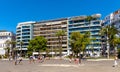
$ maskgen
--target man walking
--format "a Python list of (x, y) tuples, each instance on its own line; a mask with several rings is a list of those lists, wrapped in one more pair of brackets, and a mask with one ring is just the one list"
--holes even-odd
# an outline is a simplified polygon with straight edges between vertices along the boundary
[(113, 67), (115, 67), (119, 64), (117, 62), (118, 58), (116, 54), (114, 58), (114, 63)]

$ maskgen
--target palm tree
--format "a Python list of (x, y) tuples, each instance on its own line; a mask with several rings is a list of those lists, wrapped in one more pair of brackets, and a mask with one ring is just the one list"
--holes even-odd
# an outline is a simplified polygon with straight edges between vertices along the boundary
[[(92, 53), (93, 54), (94, 54), (94, 50), (93, 42), (97, 40), (96, 39), (95, 37), (93, 38), (91, 38), (89, 43), (92, 44), (90, 48), (90, 49)], [(94, 43), (95, 44), (97, 45), (99, 43), (95, 42), (97, 43)]]
[(14, 50), (16, 43), (15, 41), (10, 41), (11, 49), (12, 58), (14, 58)]
[[(91, 20), (95, 19), (91, 16), (87, 16), (85, 20), (88, 21), (89, 27), (89, 31), (91, 34), (90, 29)], [(90, 47), (90, 43), (88, 47), (89, 48)], [(88, 50), (88, 55), (89, 53), (89, 49)]]
[(7, 52), (8, 57), (11, 56), (11, 51), (10, 44), (10, 40), (8, 40), (4, 43), (6, 44), (6, 49), (5, 49)]
[(5, 50), (5, 54), (8, 58), (10, 55), (10, 49), (11, 48), (7, 47), (3, 50)]
[(18, 48), (15, 48), (13, 49), (14, 53), (14, 59), (17, 58), (17, 54)]
[(60, 30), (58, 31), (57, 31), (55, 35), (58, 36), (59, 44), (59, 48), (60, 46), (59, 50), (60, 58), (62, 54), (62, 41), (63, 43), (62, 39), (63, 41), (63, 36), (65, 36), (66, 35), (64, 30)]
[(15, 46), (16, 42), (14, 41), (7, 40), (5, 43), (7, 48), (6, 49), (10, 57), (11, 55), (13, 57), (14, 56), (14, 52), (13, 49)]
[(20, 56), (22, 56), (22, 49), (23, 43), (24, 42), (20, 41)]
[(110, 43), (113, 47), (114, 51), (114, 55), (116, 55), (117, 51), (116, 53), (117, 47), (116, 49), (117, 46), (120, 42), (120, 38), (115, 35), (114, 37), (113, 35), (113, 37), (110, 42)]
[(112, 47), (114, 48), (118, 42), (116, 42), (118, 38), (117, 39), (115, 35), (119, 33), (119, 31), (112, 25), (113, 26), (108, 25), (108, 26), (102, 28), (100, 32), (100, 33), (102, 36), (106, 36), (108, 38), (106, 40), (107, 44), (107, 48), (108, 52), (107, 57), (108, 59), (109, 57), (110, 46), (114, 46)]

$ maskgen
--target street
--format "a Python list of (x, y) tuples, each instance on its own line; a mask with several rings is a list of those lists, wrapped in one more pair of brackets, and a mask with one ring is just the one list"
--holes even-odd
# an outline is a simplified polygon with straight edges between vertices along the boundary
[(10, 62), (5, 60), (0, 60), (0, 72), (120, 72), (120, 59), (119, 62), (118, 60), (119, 66), (115, 67), (111, 67), (113, 66), (113, 60), (99, 61), (82, 61), (82, 63), (80, 64), (75, 64), (73, 60), (72, 63), (68, 63), (70, 62), (67, 60), (46, 60), (42, 63), (38, 63), (37, 60), (35, 63), (31, 63), (31, 65), (28, 60), (24, 60), (22, 64), (14, 65), (14, 62)]

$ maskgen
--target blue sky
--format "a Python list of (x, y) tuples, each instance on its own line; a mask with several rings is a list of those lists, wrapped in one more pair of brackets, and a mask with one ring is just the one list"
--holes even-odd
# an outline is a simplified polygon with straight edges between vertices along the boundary
[(38, 21), (43, 20), (54, 19), (58, 18), (74, 16), (85, 15), (89, 15), (97, 13), (101, 13), (102, 15), (102, 19), (107, 15), (119, 9), (120, 7), (120, 0), (0, 0), (0, 30), (4, 30), (13, 31), (15, 34), (16, 30), (17, 23), (27, 21)]

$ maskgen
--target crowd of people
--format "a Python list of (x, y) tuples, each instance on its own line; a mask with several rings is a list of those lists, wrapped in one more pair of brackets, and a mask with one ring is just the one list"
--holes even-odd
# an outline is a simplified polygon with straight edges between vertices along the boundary
[[(40, 55), (36, 56), (33, 55), (29, 56), (29, 62), (30, 64), (33, 63), (37, 63), (35, 62), (40, 63), (44, 62), (45, 58), (44, 55)], [(81, 64), (81, 60), (85, 60), (83, 59), (86, 58), (86, 56), (80, 55), (78, 57), (72, 58), (74, 57), (70, 55), (69, 57), (69, 61), (70, 63), (74, 61), (75, 64)], [(23, 58), (22, 57), (18, 55), (18, 57), (17, 55), (14, 59), (15, 65), (22, 64)], [(113, 67), (119, 66), (118, 65), (118, 56), (116, 54), (114, 57)], [(12, 61), (12, 56), (10, 56), (9, 59), (9, 61)]]
[(34, 56), (30, 56), (29, 59), (29, 63), (32, 63), (33, 62), (34, 64), (37, 59), (39, 64), (40, 63), (44, 62), (44, 58), (45, 59), (43, 55), (41, 55), (37, 56), (37, 58), (33, 55)]
[[(37, 62), (40, 63), (44, 62), (45, 58), (43, 55), (40, 55), (36, 56), (33, 55), (29, 56), (29, 62), (30, 64), (33, 63)], [(9, 55), (9, 59), (10, 63), (12, 61), (14, 61), (14, 63), (15, 65), (22, 64), (23, 58), (23, 57), (18, 54), (18, 55), (14, 57), (10, 56)]]

